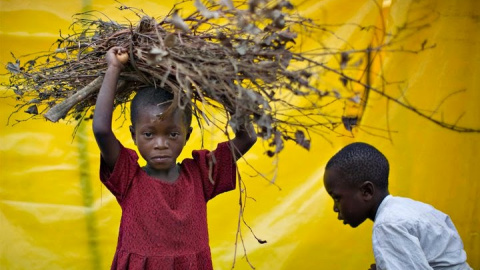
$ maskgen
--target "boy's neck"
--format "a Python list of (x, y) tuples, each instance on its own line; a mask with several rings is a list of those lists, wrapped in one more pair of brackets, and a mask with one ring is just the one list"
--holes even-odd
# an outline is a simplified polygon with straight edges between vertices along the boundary
[(370, 220), (375, 221), (376, 214), (380, 205), (383, 201), (389, 194), (389, 191), (387, 190), (384, 191), (377, 194), (379, 195), (375, 196), (375, 201), (374, 199), (372, 210), (369, 216), (369, 219), (372, 219)]

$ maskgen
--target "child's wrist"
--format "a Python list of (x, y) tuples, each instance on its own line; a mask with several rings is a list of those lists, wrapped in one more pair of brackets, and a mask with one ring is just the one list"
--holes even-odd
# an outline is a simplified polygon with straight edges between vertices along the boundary
[(122, 64), (118, 65), (114, 64), (109, 64), (107, 68), (107, 72), (114, 72), (119, 73), (123, 70), (123, 66)]

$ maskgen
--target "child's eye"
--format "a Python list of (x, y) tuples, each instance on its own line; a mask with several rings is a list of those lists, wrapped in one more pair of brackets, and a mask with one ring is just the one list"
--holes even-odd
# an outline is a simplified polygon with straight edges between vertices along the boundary
[(171, 138), (177, 138), (180, 134), (181, 133), (175, 132), (171, 132), (170, 135)]
[(146, 132), (144, 133), (143, 133), (146, 138), (151, 138), (152, 137), (152, 133), (150, 132)]

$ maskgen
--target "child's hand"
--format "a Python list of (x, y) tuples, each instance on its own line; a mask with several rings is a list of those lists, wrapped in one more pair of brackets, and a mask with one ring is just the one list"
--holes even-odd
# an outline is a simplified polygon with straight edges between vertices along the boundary
[(128, 60), (128, 56), (127, 49), (122, 47), (111, 47), (113, 48), (109, 49), (106, 55), (106, 60), (108, 67), (116, 67), (122, 69), (123, 69), (124, 65)]

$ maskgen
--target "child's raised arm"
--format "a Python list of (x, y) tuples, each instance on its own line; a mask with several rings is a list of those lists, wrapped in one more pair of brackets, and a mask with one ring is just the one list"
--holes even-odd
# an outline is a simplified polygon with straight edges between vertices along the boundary
[(120, 146), (112, 130), (112, 117), (115, 93), (120, 73), (122, 70), (126, 61), (118, 56), (126, 54), (126, 49), (119, 47), (112, 47), (107, 53), (105, 58), (108, 66), (97, 98), (93, 120), (93, 131), (103, 159), (112, 171), (120, 151)]
[(255, 143), (257, 139), (257, 136), (252, 123), (248, 121), (248, 124), (242, 126), (237, 130), (235, 134), (235, 138), (231, 141), (233, 143), (235, 150), (236, 148), (235, 155), (235, 160), (237, 160), (243, 156)]

